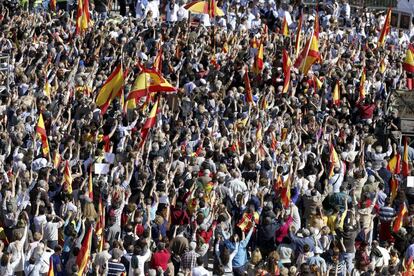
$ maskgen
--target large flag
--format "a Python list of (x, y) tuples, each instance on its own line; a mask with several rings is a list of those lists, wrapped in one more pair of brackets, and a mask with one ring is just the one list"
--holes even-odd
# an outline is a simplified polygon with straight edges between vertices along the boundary
[(47, 276), (54, 276), (54, 271), (53, 262), (53, 258), (51, 257), (50, 256), (49, 267), (48, 271)]
[(170, 84), (159, 72), (153, 69), (145, 69), (145, 67), (135, 80), (131, 90), (127, 97), (128, 108), (130, 108), (131, 102), (135, 104), (140, 98), (148, 95), (153, 92), (175, 92), (178, 90)]
[(340, 162), (339, 157), (335, 149), (333, 144), (331, 142), (330, 149), (330, 167), (329, 178), (331, 178), (334, 174), (334, 170), (336, 164), (336, 166), (340, 165)]
[(297, 58), (295, 62), (294, 66), (299, 69), (302, 73), (306, 75), (313, 64), (320, 60), (319, 45), (319, 19), (317, 13), (315, 16), (314, 28), (312, 36), (300, 53)]
[(359, 99), (360, 101), (364, 99), (365, 99), (365, 89), (366, 75), (366, 71), (365, 66), (362, 70), (361, 77), (359, 85)]
[(301, 35), (301, 31), (303, 22), (303, 18), (302, 13), (299, 18), (297, 29), (295, 44), (295, 56), (298, 57), (300, 53)]
[(112, 100), (116, 98), (120, 93), (121, 89), (123, 89), (124, 85), (124, 75), (121, 63), (115, 69), (111, 74), (104, 84), (100, 90), (96, 99), (96, 104), (101, 110), (102, 114), (104, 114), (109, 106)]
[(43, 116), (41, 113), (39, 116), (37, 127), (36, 126), (36, 131), (41, 140), (42, 146), (43, 157), (48, 157), (49, 155), (50, 150), (49, 147), (47, 135), (45, 126)]
[(398, 189), (399, 189), (399, 185), (398, 181), (393, 174), (392, 177), (390, 181), (390, 188), (391, 190), (390, 195), (391, 203), (393, 202), (397, 195)]
[(333, 89), (332, 96), (332, 100), (334, 105), (339, 106), (340, 106), (340, 88), (339, 81), (336, 81), (336, 82)]
[(403, 63), (403, 69), (408, 72), (414, 73), (414, 48), (412, 44), (410, 44), (406, 52), (406, 56)]
[(246, 102), (253, 105), (255, 104), (253, 99), (252, 90), (250, 83), (250, 80), (248, 74), (248, 68), (246, 67), (244, 75), (244, 79), (246, 94)]
[(289, 205), (291, 200), (291, 186), (290, 181), (291, 183), (290, 176), (291, 178), (290, 174), (289, 176), (285, 182), (281, 192), (281, 197), (282, 203), (285, 208), (288, 208)]
[(72, 188), (72, 183), (73, 179), (72, 178), (70, 165), (68, 160), (67, 159), (65, 163), (64, 174), (64, 181), (66, 188), (67, 192), (70, 194), (72, 194), (73, 189)]
[(390, 33), (391, 27), (391, 9), (390, 7), (387, 11), (386, 18), (379, 37), (377, 47), (380, 47), (384, 46), (386, 39), (387, 35)]
[(394, 221), (393, 227), (393, 231), (396, 233), (398, 232), (403, 225), (404, 218), (408, 212), (407, 208), (404, 202), (402, 205), (401, 203), (400, 209), (397, 215), (397, 216)]
[(282, 27), (281, 30), (281, 34), (286, 37), (290, 36), (289, 35), (289, 30), (286, 18), (286, 15), (283, 19)]
[(264, 56), (263, 43), (260, 43), (259, 49), (255, 58), (253, 69), (253, 72), (257, 75), (261, 74), (262, 71), (264, 66)]
[(91, 254), (92, 233), (93, 228), (91, 226), (83, 240), (81, 247), (76, 259), (76, 263), (78, 267), (78, 276), (80, 276), (84, 275), (85, 270), (88, 264)]
[(289, 89), (290, 79), (291, 62), (287, 51), (285, 50), (287, 49), (283, 49), (283, 53), (282, 60), (283, 65), (284, 83), (282, 93), (287, 93), (288, 89)]
[(387, 167), (387, 168), (390, 172), (394, 174), (398, 174), (400, 173), (401, 161), (401, 155), (398, 153), (396, 153), (389, 161)]
[(75, 34), (79, 34), (85, 32), (83, 31), (87, 30), (90, 24), (90, 19), (89, 4), (89, 0), (78, 0), (77, 13), (76, 25), (76, 29)]
[(209, 18), (213, 18), (216, 16), (224, 16), (224, 12), (219, 8), (214, 0), (201, 1), (197, 0), (189, 3), (184, 6), (184, 8), (196, 14), (207, 14), (211, 17)]
[(141, 130), (141, 135), (142, 141), (141, 139), (140, 147), (144, 146), (145, 143), (150, 129), (155, 125), (157, 121), (157, 118), (159, 101), (158, 99), (155, 104), (153, 106), (148, 117)]
[(407, 138), (405, 138), (404, 145), (403, 155), (402, 168), (402, 173), (404, 177), (406, 177), (410, 175), (409, 161), (408, 156), (408, 143)]

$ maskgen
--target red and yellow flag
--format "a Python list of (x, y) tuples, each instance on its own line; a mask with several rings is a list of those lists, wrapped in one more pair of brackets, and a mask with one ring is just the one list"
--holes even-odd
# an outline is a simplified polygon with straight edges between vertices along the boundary
[(406, 177), (410, 175), (409, 161), (408, 156), (408, 142), (406, 137), (404, 140), (404, 149), (403, 153), (402, 168), (402, 173), (404, 177)]
[(283, 65), (284, 83), (282, 92), (283, 94), (288, 92), (290, 81), (290, 74), (291, 66), (292, 64), (287, 51), (285, 50), (287, 49), (283, 49), (283, 53), (282, 60)]
[(90, 19), (89, 4), (89, 0), (78, 0), (77, 10), (76, 29), (75, 33), (76, 35), (82, 33), (86, 30), (87, 30), (90, 24)]
[(386, 39), (387, 35), (390, 33), (391, 29), (391, 9), (390, 7), (387, 11), (386, 18), (379, 37), (378, 40), (377, 46), (378, 48), (384, 46)]
[(98, 211), (99, 219), (96, 225), (95, 234), (99, 237), (97, 249), (98, 252), (102, 252), (104, 243), (105, 243), (104, 237), (105, 221), (105, 212), (102, 201), (102, 197), (99, 198)]
[(163, 51), (162, 47), (160, 47), (157, 54), (155, 59), (154, 62), (153, 66), (156, 71), (160, 73), (162, 73), (162, 69), (163, 61), (162, 59), (163, 55)]
[(401, 161), (401, 155), (398, 153), (396, 153), (389, 161), (387, 167), (387, 168), (390, 172), (394, 174), (398, 174), (400, 173)]
[(47, 276), (54, 276), (54, 270), (53, 263), (53, 259), (54, 258), (50, 257), (49, 269), (48, 270)]
[(403, 64), (403, 69), (408, 72), (414, 73), (414, 48), (412, 44), (410, 44), (406, 52), (406, 55)]
[(198, 0), (189, 3), (184, 6), (184, 8), (196, 14), (207, 14), (211, 17), (209, 18), (213, 18), (216, 16), (224, 16), (224, 12), (219, 8), (218, 7), (215, 1), (216, 0), (212, 0), (202, 1)]
[(291, 186), (290, 182), (291, 182), (290, 178), (290, 174), (289, 176), (285, 182), (281, 192), (281, 199), (282, 203), (285, 208), (289, 208), (288, 207), (290, 203), (291, 197)]
[(49, 6), (50, 4), (50, 10), (52, 11), (56, 11), (56, 0), (50, 0)]
[(283, 19), (281, 31), (281, 34), (286, 37), (290, 36), (289, 35), (289, 30), (286, 18), (286, 15)]
[(112, 100), (116, 98), (120, 93), (124, 86), (124, 75), (121, 63), (115, 69), (111, 74), (104, 84), (100, 90), (96, 99), (96, 105), (101, 109), (101, 113), (104, 114), (109, 106)]
[(400, 209), (397, 215), (397, 216), (394, 221), (393, 227), (393, 231), (396, 233), (398, 232), (403, 225), (405, 215), (406, 216), (408, 212), (408, 211), (406, 206), (404, 202), (400, 207)]
[(323, 85), (323, 83), (315, 74), (313, 77), (314, 87), (315, 85), (315, 91), (321, 89)]
[(70, 165), (68, 160), (67, 159), (65, 163), (64, 174), (64, 181), (66, 188), (67, 192), (70, 194), (72, 194), (73, 190), (72, 187), (72, 183), (73, 179), (72, 178)]
[(391, 192), (390, 195), (391, 203), (393, 202), (397, 195), (398, 189), (399, 189), (399, 185), (398, 181), (393, 174), (392, 177), (390, 181), (390, 188)]
[(47, 135), (45, 126), (43, 116), (41, 113), (39, 116), (38, 123), (36, 129), (36, 131), (40, 139), (41, 139), (43, 156), (46, 157), (50, 156), (49, 155), (50, 150), (49, 147)]
[(299, 69), (302, 73), (306, 75), (311, 67), (312, 65), (320, 60), (319, 45), (319, 19), (317, 13), (315, 16), (314, 28), (312, 37), (308, 41), (305, 46), (300, 53), (297, 58), (295, 62), (294, 66)]
[(82, 243), (82, 245), (76, 259), (76, 263), (78, 267), (78, 276), (82, 276), (84, 273), (90, 259), (91, 253), (92, 233), (93, 228), (91, 227), (90, 227)]
[(334, 170), (335, 166), (341, 165), (340, 164), (340, 162), (339, 157), (337, 153), (333, 144), (331, 142), (330, 149), (330, 161), (331, 165), (330, 167), (329, 178), (331, 178), (334, 174)]
[(365, 89), (366, 75), (366, 71), (365, 66), (362, 70), (360, 82), (359, 87), (359, 99), (360, 101), (364, 99), (365, 99)]
[(59, 150), (56, 150), (55, 153), (53, 160), (53, 166), (54, 168), (58, 168), (61, 162), (61, 155), (59, 154)]
[(144, 146), (145, 143), (150, 129), (155, 125), (157, 121), (157, 118), (159, 101), (158, 99), (155, 104), (154, 104), (146, 121), (141, 130), (141, 135), (142, 141), (141, 139), (140, 147)]
[(340, 106), (340, 88), (339, 81), (336, 81), (335, 85), (333, 89), (332, 96), (333, 104), (337, 106)]
[(259, 49), (257, 55), (256, 55), (253, 67), (253, 72), (257, 75), (261, 74), (262, 71), (264, 66), (264, 56), (263, 43), (260, 43)]
[(299, 18), (297, 29), (296, 35), (295, 46), (295, 56), (298, 57), (300, 53), (301, 35), (302, 26), (303, 22), (303, 18), (302, 13)]
[(247, 233), (251, 228), (253, 224), (253, 220), (257, 225), (259, 222), (259, 214), (256, 212), (253, 213), (253, 214), (245, 212), (237, 225), (244, 233)]
[(93, 202), (93, 178), (92, 169), (92, 165), (91, 163), (89, 171), (88, 188), (89, 193), (89, 197)]
[(386, 68), (386, 66), (384, 58), (382, 59), (381, 59), (379, 68), (379, 72), (382, 74), (385, 72)]
[(248, 68), (246, 67), (244, 76), (244, 80), (246, 93), (246, 102), (253, 105), (255, 104), (253, 99), (252, 90), (250, 83), (250, 80), (248, 74)]
[(263, 131), (261, 122), (258, 122), (258, 124), (256, 130), (256, 142), (261, 142), (263, 139)]

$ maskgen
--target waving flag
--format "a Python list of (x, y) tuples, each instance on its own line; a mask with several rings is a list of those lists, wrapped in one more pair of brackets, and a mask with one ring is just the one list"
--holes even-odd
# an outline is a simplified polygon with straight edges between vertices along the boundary
[(93, 227), (90, 227), (86, 235), (83, 240), (80, 250), (76, 258), (76, 263), (78, 267), (78, 276), (80, 276), (84, 275), (84, 273), (88, 264), (91, 254), (92, 233)]
[(301, 35), (302, 26), (303, 22), (303, 18), (302, 13), (299, 18), (297, 29), (295, 44), (295, 56), (298, 57), (300, 53)]
[(245, 212), (237, 225), (244, 233), (250, 232), (249, 231), (253, 225), (253, 220), (257, 225), (259, 222), (259, 214), (256, 212), (253, 213), (253, 214)]
[(160, 73), (162, 73), (162, 68), (163, 62), (162, 58), (163, 54), (163, 50), (161, 46), (160, 49), (159, 49), (154, 62), (153, 66), (156, 71)]
[(207, 1), (194, 1), (189, 3), (184, 6), (184, 8), (196, 14), (207, 14), (211, 17), (209, 18), (213, 18), (216, 16), (224, 16), (224, 12), (218, 7), (215, 1), (216, 0), (209, 0)]
[(89, 197), (93, 202), (93, 182), (92, 167), (92, 163), (89, 170), (88, 186), (89, 196)]
[(290, 36), (289, 35), (289, 30), (286, 18), (286, 15), (283, 19), (282, 27), (281, 32), (282, 35), (286, 37)]
[(155, 125), (157, 121), (157, 118), (159, 101), (158, 99), (155, 104), (154, 104), (146, 121), (144, 125), (141, 130), (141, 138), (142, 138), (141, 142), (140, 147), (144, 146), (145, 143), (150, 129)]
[(290, 174), (289, 176), (285, 182), (281, 192), (281, 197), (282, 203), (285, 208), (289, 208), (288, 207), (290, 203), (291, 197), (291, 186), (290, 181), (291, 183), (290, 176), (291, 178)]
[(256, 142), (261, 142), (263, 139), (263, 131), (261, 122), (258, 122), (258, 124), (256, 130)]
[(50, 10), (52, 11), (56, 11), (56, 0), (50, 0), (49, 7), (50, 5)]
[(409, 161), (408, 156), (408, 142), (406, 137), (405, 137), (403, 154), (402, 169), (402, 173), (404, 177), (406, 177), (410, 175)]
[(396, 153), (389, 161), (387, 167), (387, 168), (390, 172), (394, 174), (398, 174), (400, 173), (401, 161), (401, 157), (399, 153)]
[(107, 109), (109, 106), (112, 100), (116, 98), (120, 93), (124, 86), (124, 75), (121, 63), (115, 69), (111, 74), (104, 84), (100, 90), (96, 99), (96, 104), (101, 110), (102, 114), (106, 113)]
[(262, 71), (264, 66), (263, 59), (264, 61), (264, 56), (263, 43), (260, 43), (259, 49), (257, 54), (255, 58), (253, 69), (253, 72), (257, 75), (261, 74)]
[(317, 13), (315, 16), (314, 28), (312, 36), (308, 42), (307, 42), (305, 47), (298, 56), (295, 62), (294, 66), (299, 69), (302, 73), (306, 75), (313, 64), (320, 60), (319, 45), (319, 19)]
[(398, 181), (393, 174), (392, 177), (390, 181), (390, 187), (391, 191), (390, 195), (391, 203), (393, 202), (397, 195), (398, 189), (399, 189), (399, 185)]
[(49, 265), (49, 269), (47, 275), (48, 276), (53, 276), (56, 274), (54, 274), (53, 259), (54, 258), (50, 257)]
[(59, 150), (56, 150), (54, 155), (53, 162), (53, 166), (54, 168), (58, 168), (61, 162), (61, 155), (59, 154)]
[(408, 72), (414, 73), (414, 48), (412, 44), (410, 44), (406, 52), (406, 55), (403, 64), (403, 69)]
[(386, 39), (387, 35), (390, 33), (391, 29), (391, 9), (390, 7), (387, 11), (387, 12), (384, 24), (379, 37), (377, 47), (381, 47), (384, 46)]
[(359, 85), (359, 99), (360, 101), (364, 99), (365, 99), (365, 89), (366, 75), (366, 71), (365, 67), (364, 67), (361, 74), (361, 77)]
[(400, 209), (397, 215), (397, 216), (394, 221), (393, 227), (393, 231), (396, 233), (398, 232), (403, 225), (404, 217), (407, 215), (408, 211), (406, 206), (404, 202), (400, 207)]
[(99, 239), (98, 240), (97, 252), (102, 252), (104, 243), (105, 243), (104, 237), (105, 221), (105, 212), (104, 207), (102, 201), (102, 197), (100, 197), (99, 200), (98, 211), (99, 219), (96, 225), (95, 233)]
[(288, 89), (289, 89), (290, 79), (291, 62), (287, 51), (285, 50), (287, 49), (283, 49), (283, 53), (282, 60), (283, 65), (284, 83), (282, 93), (287, 93)]
[(340, 164), (340, 162), (339, 157), (335, 149), (333, 144), (331, 142), (330, 149), (330, 161), (331, 165), (330, 167), (329, 178), (331, 178), (334, 174), (334, 170), (335, 166), (341, 165)]
[(248, 70), (247, 66), (245, 72), (244, 76), (244, 80), (246, 93), (246, 102), (253, 105), (255, 104), (253, 99), (252, 90), (250, 83), (250, 80), (248, 74)]
[[(382, 59), (381, 59), (379, 68), (379, 72), (382, 74), (385, 72), (386, 68), (386, 66), (384, 58)], [(414, 66), (413, 67), (414, 69)]]
[(72, 183), (73, 179), (72, 178), (70, 165), (68, 160), (67, 159), (65, 163), (64, 174), (64, 181), (66, 189), (69, 194), (72, 194), (73, 190), (72, 187)]
[(315, 91), (316, 91), (322, 88), (323, 84), (323, 83), (315, 74), (313, 77), (314, 87), (315, 85)]
[(40, 138), (42, 144), (42, 148), (43, 156), (48, 158), (50, 150), (49, 147), (47, 135), (45, 126), (43, 116), (41, 113), (39, 116), (38, 123), (36, 129), (36, 131), (38, 135)]
[(336, 81), (335, 86), (334, 86), (332, 94), (333, 104), (337, 106), (340, 106), (340, 90), (339, 81)]
[(76, 35), (82, 33), (86, 30), (87, 30), (90, 24), (90, 22), (89, 1), (87, 0), (78, 0), (77, 10), (76, 29), (75, 33)]

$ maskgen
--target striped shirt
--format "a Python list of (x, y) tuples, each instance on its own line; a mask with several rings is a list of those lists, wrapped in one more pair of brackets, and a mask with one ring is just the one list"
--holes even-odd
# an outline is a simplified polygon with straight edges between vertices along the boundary
[(382, 208), (381, 206), (379, 213), (379, 217), (381, 221), (389, 221), (393, 220), (396, 214), (394, 208), (387, 206), (383, 206)]
[(109, 261), (108, 264), (108, 276), (117, 276), (121, 275), (121, 273), (126, 271), (124, 264), (117, 262)]

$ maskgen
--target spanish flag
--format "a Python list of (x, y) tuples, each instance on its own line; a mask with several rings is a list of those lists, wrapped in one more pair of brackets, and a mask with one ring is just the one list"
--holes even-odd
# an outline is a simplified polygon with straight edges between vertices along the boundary
[(410, 44), (406, 52), (406, 56), (403, 63), (403, 69), (408, 72), (414, 73), (414, 48), (412, 44)]
[(408, 259), (405, 257), (402, 264), (403, 268), (402, 276), (413, 276), (414, 268), (414, 263), (413, 261), (414, 257), (412, 256), (411, 255)]
[(283, 53), (282, 60), (283, 65), (284, 83), (282, 92), (283, 94), (288, 92), (290, 81), (290, 74), (291, 66), (292, 64), (287, 51), (285, 50), (287, 49), (283, 49)]
[(184, 6), (184, 8), (196, 14), (207, 14), (211, 17), (209, 18), (213, 18), (216, 16), (224, 16), (224, 12), (218, 7), (215, 1), (216, 0), (208, 0), (206, 1), (194, 1), (189, 3)]
[(408, 156), (408, 142), (406, 137), (405, 136), (403, 156), (402, 167), (402, 173), (404, 177), (406, 177), (410, 175), (409, 161)]
[(51, 95), (51, 86), (47, 78), (46, 79), (44, 87), (44, 93), (49, 99), (50, 101)]
[(71, 173), (71, 169), (69, 165), (69, 161), (67, 159), (65, 163), (64, 174), (64, 181), (66, 188), (67, 192), (70, 194), (72, 194), (72, 181), (73, 181)]
[(96, 105), (101, 109), (102, 115), (106, 112), (112, 100), (116, 98), (120, 93), (121, 89), (123, 89), (124, 85), (124, 75), (121, 63), (116, 68), (111, 74), (104, 84), (100, 90), (96, 99)]
[(275, 136), (274, 132), (271, 132), (271, 143), (270, 148), (274, 151), (276, 150), (277, 146), (277, 140)]
[(90, 24), (90, 19), (89, 4), (89, 0), (78, 0), (77, 10), (76, 29), (75, 33), (76, 35), (82, 33), (86, 30), (87, 30)]
[(48, 276), (54, 276), (54, 270), (53, 263), (53, 259), (54, 258), (50, 257), (49, 269), (47, 275)]
[(105, 243), (104, 237), (105, 221), (105, 212), (104, 207), (102, 201), (102, 197), (99, 198), (98, 211), (99, 219), (96, 225), (95, 233), (99, 239), (98, 242), (97, 250), (98, 252), (102, 252), (104, 243)]
[(53, 160), (53, 166), (54, 168), (58, 168), (60, 164), (61, 160), (61, 157), (59, 153), (59, 150), (56, 150), (55, 153)]
[(379, 68), (379, 72), (382, 74), (385, 72), (386, 68), (386, 66), (384, 58), (382, 59), (381, 59)]
[(315, 91), (321, 89), (323, 85), (323, 82), (315, 75), (313, 76), (313, 80), (315, 87)]
[(284, 37), (288, 37), (289, 35), (289, 30), (286, 18), (286, 15), (283, 19), (282, 27), (281, 32), (281, 33)]
[(390, 7), (387, 11), (387, 12), (384, 24), (379, 37), (378, 40), (377, 48), (384, 46), (386, 39), (387, 35), (390, 33), (391, 29), (391, 9)]
[(42, 146), (43, 157), (48, 157), (50, 151), (48, 141), (46, 130), (42, 114), (39, 115), (38, 123), (36, 129), (36, 131), (41, 140)]
[(284, 184), (284, 187), (282, 188), (281, 195), (281, 199), (282, 203), (285, 208), (289, 208), (288, 207), (290, 203), (291, 197), (291, 191), (290, 176), (289, 176)]
[(224, 53), (228, 53), (229, 51), (229, 47), (227, 42), (226, 41), (223, 45), (223, 49), (222, 49)]
[(334, 171), (335, 165), (340, 165), (340, 162), (339, 157), (335, 149), (333, 144), (331, 142), (330, 149), (330, 167), (329, 178), (330, 178), (334, 175)]
[(267, 110), (268, 106), (268, 102), (266, 96), (267, 95), (263, 95), (260, 100), (260, 101), (259, 105), (260, 109), (265, 110)]
[(263, 60), (264, 56), (263, 43), (260, 43), (259, 49), (257, 55), (256, 55), (253, 68), (253, 72), (257, 75), (261, 74), (262, 71), (264, 66)]
[(387, 167), (387, 168), (390, 172), (394, 174), (398, 174), (400, 173), (401, 161), (401, 157), (399, 153), (396, 153), (389, 161)]
[(141, 139), (140, 147), (144, 146), (145, 143), (150, 129), (155, 125), (157, 121), (157, 118), (159, 101), (158, 99), (155, 104), (154, 104), (146, 121), (144, 125), (141, 130), (141, 135), (142, 141)]
[(295, 44), (295, 56), (298, 57), (300, 52), (301, 36), (301, 31), (303, 22), (303, 18), (302, 13), (299, 18), (297, 29)]
[(256, 130), (256, 142), (261, 142), (263, 139), (263, 131), (261, 122), (258, 122), (258, 124)]
[(257, 38), (255, 37), (254, 36), (250, 43), (251, 44), (251, 48), (256, 49), (259, 47), (259, 42)]
[(157, 72), (162, 73), (162, 67), (163, 63), (162, 59), (163, 53), (162, 47), (160, 47), (156, 56), (155, 59), (153, 66), (153, 67)]
[(313, 64), (320, 60), (319, 45), (319, 19), (317, 13), (315, 16), (314, 28), (312, 37), (308, 41), (306, 44), (305, 48), (301, 51), (296, 60), (294, 66), (299, 69), (302, 73), (306, 75)]
[(259, 214), (256, 212), (253, 213), (253, 214), (245, 212), (242, 217), (237, 226), (238, 227), (245, 233), (249, 232), (253, 224), (253, 220), (257, 225), (259, 222)]
[(392, 177), (390, 181), (390, 187), (391, 191), (390, 195), (391, 203), (393, 202), (397, 195), (398, 189), (399, 189), (399, 185), (398, 181), (393, 174)]
[(148, 95), (153, 92), (175, 92), (178, 90), (170, 84), (159, 72), (153, 69), (149, 69), (143, 68), (142, 71), (135, 80), (131, 90), (127, 97), (128, 108), (130, 108), (132, 102), (135, 104), (140, 98)]
[(275, 192), (276, 192), (280, 189), (283, 188), (283, 180), (281, 175), (278, 175), (278, 176), (274, 185), (274, 187), (273, 187)]
[(80, 276), (84, 275), (85, 270), (88, 264), (91, 254), (92, 233), (93, 228), (91, 226), (83, 240), (82, 245), (76, 259), (76, 263), (79, 269), (78, 272), (78, 276)]
[(89, 172), (88, 185), (89, 197), (93, 202), (93, 182), (92, 167), (92, 163), (90, 166)]
[(340, 90), (339, 81), (336, 81), (335, 85), (333, 89), (332, 96), (333, 104), (337, 106), (340, 106)]
[(246, 102), (253, 105), (255, 104), (253, 99), (252, 90), (250, 83), (249, 77), (248, 74), (248, 68), (246, 67), (244, 76), (244, 80), (246, 93)]
[(394, 221), (393, 227), (393, 231), (396, 233), (398, 232), (403, 225), (403, 223), (404, 219), (408, 212), (407, 208), (404, 202), (402, 205), (401, 203), (400, 209), (397, 215), (397, 216)]
[(362, 70), (361, 77), (359, 85), (359, 99), (360, 101), (364, 99), (365, 99), (365, 87), (366, 75), (366, 71), (365, 66)]

